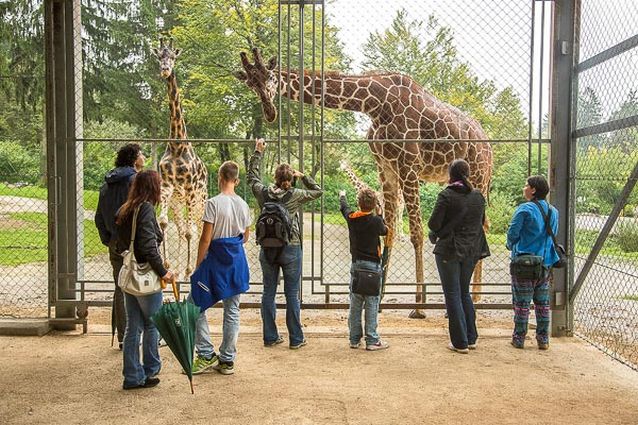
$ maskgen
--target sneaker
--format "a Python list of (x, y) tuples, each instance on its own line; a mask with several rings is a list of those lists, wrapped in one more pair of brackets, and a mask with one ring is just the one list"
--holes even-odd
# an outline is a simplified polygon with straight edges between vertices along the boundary
[(380, 340), (373, 344), (367, 344), (366, 346), (366, 350), (370, 351), (374, 351), (383, 350), (389, 348), (389, 344), (387, 342)]
[(549, 343), (547, 342), (538, 342), (538, 349), (541, 350), (548, 350), (549, 348)]
[(355, 342), (357, 343), (350, 342), (349, 347), (352, 349), (357, 349), (361, 347), (361, 342)]
[(469, 348), (457, 348), (450, 342), (448, 345), (448, 349), (455, 352), (463, 354), (468, 354), (469, 352)]
[(468, 349), (472, 350), (476, 350), (477, 348), (477, 344), (475, 343), (473, 344), (468, 344)]
[(123, 387), (124, 390), (128, 390), (144, 388), (149, 388), (154, 387), (158, 385), (160, 381), (160, 379), (156, 377), (148, 377), (143, 384), (135, 385), (130, 385), (124, 384)]
[(283, 337), (279, 336), (275, 341), (271, 342), (264, 342), (264, 346), (267, 347), (272, 347), (283, 343), (284, 341)]
[(192, 374), (195, 375), (201, 374), (214, 367), (218, 364), (219, 360), (217, 355), (213, 354), (211, 358), (207, 359), (203, 357), (197, 356), (193, 363), (192, 370)]
[(289, 348), (295, 350), (300, 348), (306, 345), (307, 345), (307, 341), (304, 339), (303, 341), (295, 345), (290, 345)]
[(524, 343), (518, 342), (514, 340), (512, 340), (511, 343), (512, 346), (517, 349), (524, 349)]
[(213, 369), (224, 375), (229, 375), (234, 374), (234, 364), (233, 362), (229, 362), (219, 361), (217, 365), (213, 366)]

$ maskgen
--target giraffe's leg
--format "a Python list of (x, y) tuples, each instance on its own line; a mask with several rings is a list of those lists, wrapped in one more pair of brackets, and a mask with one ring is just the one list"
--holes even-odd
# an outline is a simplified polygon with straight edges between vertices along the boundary
[[(183, 203), (174, 200), (168, 205), (171, 211), (173, 216), (173, 220), (176, 226), (177, 231), (178, 235), (178, 252), (181, 253), (181, 242), (184, 237), (185, 232), (184, 225)], [(176, 273), (177, 269), (173, 271), (177, 274), (177, 273)]]
[[(479, 260), (476, 265), (474, 270), (472, 284), (472, 296), (473, 302), (477, 302), (481, 300), (482, 282), (482, 269), (483, 264), (482, 260)], [(486, 235), (489, 229), (489, 221), (486, 216), (484, 220), (484, 224), (483, 227)]]
[[(402, 191), (409, 218), (410, 240), (413, 246), (415, 255), (416, 293), (416, 303), (422, 303), (426, 302), (424, 279), (423, 248), (423, 231), (420, 207), (419, 192), (419, 183), (417, 173), (413, 170), (409, 169), (403, 175)], [(421, 319), (426, 317), (422, 309), (414, 309), (408, 317)]]
[[(205, 198), (205, 192), (201, 193), (194, 193), (191, 195), (187, 209), (186, 218), (186, 230), (184, 235), (187, 242), (187, 253), (188, 251), (186, 269), (185, 271), (186, 276), (190, 276), (193, 271), (191, 260), (191, 240), (198, 237), (201, 233), (200, 228), (202, 221)], [(193, 234), (193, 227), (197, 228)]]
[(472, 298), (475, 303), (481, 300), (481, 293), (482, 287), (481, 289), (482, 275), (482, 260), (479, 260), (475, 266), (473, 274), (472, 285)]
[(168, 258), (166, 247), (167, 243), (167, 234), (166, 230), (168, 226), (168, 207), (175, 187), (167, 183), (163, 182), (161, 187), (160, 206), (159, 224), (164, 236), (162, 246), (163, 251), (164, 267), (169, 270), (170, 266), (170, 262)]
[(382, 187), (383, 199), (384, 219), (389, 231), (384, 239), (384, 249), (386, 253), (384, 268), (384, 281), (387, 281), (387, 276), (389, 271), (392, 249), (395, 240), (394, 236), (396, 231), (396, 211), (398, 187), (398, 180), (396, 171), (384, 168), (384, 166), (389, 166), (375, 156), (375, 160), (377, 160), (380, 182)]
[(405, 206), (405, 202), (403, 196), (403, 192), (399, 191), (398, 197), (397, 218), (397, 227), (398, 231), (397, 235), (400, 241), (405, 243), (406, 238), (403, 229), (403, 218)]

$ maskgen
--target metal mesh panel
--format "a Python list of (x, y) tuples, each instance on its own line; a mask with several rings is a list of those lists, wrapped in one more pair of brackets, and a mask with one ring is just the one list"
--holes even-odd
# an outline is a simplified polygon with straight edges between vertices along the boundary
[[(253, 144), (238, 141), (263, 135), (272, 142), (270, 150), (315, 177), (326, 191), (323, 201), (306, 207), (304, 218), (304, 303), (346, 303), (350, 260), (345, 223), (338, 213), (338, 190), (345, 189), (354, 207), (355, 193), (347, 176), (339, 170), (340, 160), (348, 160), (354, 172), (372, 188), (380, 188), (374, 160), (364, 140), (369, 120), (363, 115), (327, 107), (305, 105), (300, 116), (298, 103), (282, 100), (277, 122), (266, 124), (257, 96), (229, 72), (241, 69), (238, 54), (257, 44), (266, 60), (277, 54), (281, 68), (299, 68), (300, 36), (303, 40), (303, 65), (310, 72), (338, 71), (343, 75), (382, 72), (404, 72), (435, 95), (479, 121), (493, 143), (494, 165), (490, 211), (495, 225), (489, 237), (493, 255), (484, 262), (484, 301), (489, 304), (509, 304), (508, 252), (504, 248), (504, 232), (519, 196), (532, 152), (532, 166), (544, 172), (547, 156), (544, 148), (538, 164), (536, 143), (530, 152), (528, 140), (541, 140), (547, 129), (543, 122), (543, 106), (539, 99), (541, 82), (532, 82), (532, 68), (544, 69), (542, 47), (547, 50), (550, 8), (530, 1), (494, 5), (488, 1), (386, 1), (371, 9), (366, 2), (338, 1), (305, 5), (302, 17), (298, 5), (267, 1), (256, 7), (245, 2), (229, 8), (223, 1), (191, 2), (188, 9), (169, 1), (154, 8), (121, 7), (116, 3), (84, 2), (84, 118), (83, 163), (84, 207), (89, 212), (99, 183), (119, 145), (108, 140), (153, 140), (144, 150), (156, 149), (153, 157), (159, 160), (166, 144), (160, 140), (170, 132), (167, 82), (160, 77), (160, 66), (152, 51), (161, 35), (173, 37), (173, 49), (183, 50), (173, 63), (189, 137), (210, 171), (209, 196), (214, 194), (215, 171), (223, 159), (234, 159), (244, 166)], [(407, 214), (402, 217), (403, 235), (399, 237), (393, 250), (386, 301), (398, 304), (414, 302), (415, 254), (409, 238)], [(83, 287), (106, 303), (112, 286), (106, 249), (100, 246), (95, 231), (84, 229), (82, 272)], [(424, 257), (428, 302), (442, 303), (441, 290), (429, 243), (425, 242)], [(419, 195), (424, 228), (441, 186), (422, 184)], [(168, 246), (177, 268), (184, 268), (184, 242), (178, 242), (172, 222), (168, 230)], [(415, 57), (376, 47), (398, 35), (407, 43), (400, 48), (418, 46)], [(261, 275), (255, 245), (247, 244), (255, 295), (260, 292)], [(304, 144), (298, 143), (299, 123), (304, 120)], [(274, 159), (269, 160), (267, 175), (272, 175)]]
[(3, 277), (0, 283), (0, 317), (46, 317), (48, 302), (47, 294), (48, 282), (47, 261), (48, 257), (47, 192), (44, 176), (45, 157), (43, 124), (44, 98), (44, 61), (41, 2), (34, 1), (3, 5), (0, 11), (0, 38), (0, 96), (3, 100), (3, 111), (0, 115), (0, 267)]
[[(630, 177), (638, 160), (638, 127), (630, 121), (638, 115), (637, 86), (635, 78), (635, 47), (623, 52), (615, 52), (612, 47), (636, 36), (635, 20), (638, 15), (638, 6), (633, 2), (606, 2), (583, 0), (582, 4), (580, 41), (581, 61), (594, 57), (604, 58), (599, 62), (578, 72), (578, 84), (576, 144), (575, 255), (576, 296), (574, 306), (575, 331), (610, 355), (638, 369), (638, 274), (637, 270), (638, 234), (637, 212), (638, 192), (623, 190), (626, 185), (635, 183)], [(605, 239), (604, 231), (607, 222), (613, 225)], [(598, 252), (598, 238), (603, 244)], [(615, 221), (614, 212), (620, 212)]]

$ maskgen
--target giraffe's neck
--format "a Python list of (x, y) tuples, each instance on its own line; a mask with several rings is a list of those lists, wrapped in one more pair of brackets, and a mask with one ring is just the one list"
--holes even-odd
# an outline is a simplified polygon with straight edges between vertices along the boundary
[(380, 117), (382, 112), (381, 107), (387, 96), (388, 88), (377, 82), (379, 75), (348, 76), (335, 72), (325, 73), (323, 83), (319, 72), (315, 74), (307, 72), (302, 76), (295, 72), (281, 71), (280, 88), (280, 95), (296, 101), (301, 100), (305, 103), (319, 105), (321, 101), (322, 90), (324, 94), (325, 108), (347, 110), (361, 112), (370, 116), (373, 120)]
[[(173, 71), (167, 79), (167, 85), (169, 101), (170, 117), (170, 126), (169, 139), (176, 139), (187, 140), (187, 134), (181, 104), (181, 96), (174, 71)], [(173, 155), (182, 155), (184, 151), (190, 151), (192, 148), (189, 142), (170, 141), (167, 145)]]
[(368, 188), (368, 185), (364, 182), (356, 175), (352, 169), (348, 168), (347, 167), (344, 171), (346, 174), (350, 179), (357, 192), (359, 192), (364, 189)]

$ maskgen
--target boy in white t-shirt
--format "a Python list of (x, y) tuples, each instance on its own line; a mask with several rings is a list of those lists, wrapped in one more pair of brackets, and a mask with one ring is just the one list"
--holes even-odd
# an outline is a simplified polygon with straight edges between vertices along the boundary
[[(242, 234), (244, 243), (248, 240), (251, 221), (249, 205), (235, 193), (235, 188), (239, 183), (239, 165), (232, 161), (226, 161), (220, 167), (218, 173), (218, 182), (220, 193), (214, 197), (206, 201), (203, 219), (204, 223), (199, 245), (196, 265), (199, 266), (205, 258), (212, 240), (223, 238), (237, 237)], [(223, 300), (224, 311), (223, 316), (223, 336), (218, 357), (210, 338), (210, 333), (205, 313), (202, 312), (196, 323), (196, 334), (195, 339), (197, 355), (192, 368), (193, 374), (200, 374), (208, 370), (213, 369), (225, 375), (234, 374), (234, 361), (236, 354), (236, 343), (239, 332), (240, 316), (240, 295), (236, 295)]]

